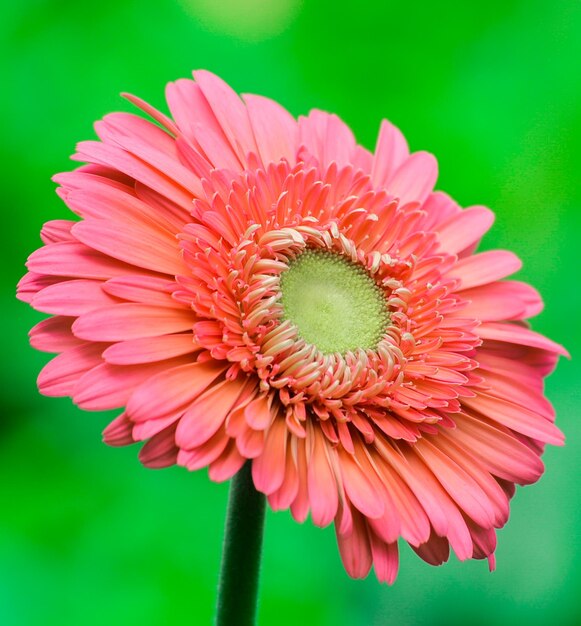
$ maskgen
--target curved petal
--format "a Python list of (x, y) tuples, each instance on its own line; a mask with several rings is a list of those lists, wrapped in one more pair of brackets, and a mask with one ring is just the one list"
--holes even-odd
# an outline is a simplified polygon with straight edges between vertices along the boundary
[(104, 306), (115, 304), (119, 300), (108, 295), (102, 288), (103, 282), (94, 280), (79, 279), (77, 280), (63, 281), (43, 289), (34, 296), (31, 302), (33, 307), (40, 311), (57, 315), (72, 316), (78, 316)]
[(179, 243), (174, 235), (158, 227), (148, 224), (145, 220), (141, 223), (130, 226), (122, 222), (117, 222), (106, 220), (89, 219), (76, 224), (71, 231), (77, 239), (89, 247), (99, 251), (108, 256), (141, 268), (172, 275), (182, 274), (188, 271), (180, 254)]
[(312, 110), (307, 117), (300, 117), (298, 122), (299, 130), (299, 143), (306, 148), (311, 155), (315, 156), (321, 166), (325, 168), (334, 162), (340, 167), (351, 164), (351, 156), (356, 147), (355, 139), (351, 130), (339, 117), (319, 110)]
[(180, 409), (185, 408), (210, 386), (225, 370), (227, 366), (223, 363), (203, 362), (189, 363), (172, 368), (168, 368), (148, 380), (146, 384), (137, 388), (129, 400), (127, 406), (127, 413), (132, 421), (136, 423), (143, 422), (151, 419), (163, 417)]
[(176, 442), (180, 449), (191, 450), (206, 443), (220, 428), (224, 423), (228, 414), (235, 404), (247, 382), (242, 379), (231, 380), (225, 380), (214, 385), (195, 400), (187, 410), (178, 424), (176, 432)]
[(200, 87), (214, 114), (241, 163), (245, 164), (249, 153), (258, 153), (247, 110), (239, 96), (221, 79), (210, 72), (203, 70), (198, 70), (193, 73), (195, 81)]
[(478, 206), (467, 208), (460, 213), (451, 217), (438, 228), (437, 235), (442, 249), (449, 254), (457, 254), (480, 240), (483, 235), (489, 230), (494, 220), (494, 213), (487, 208)]
[(407, 142), (399, 129), (388, 121), (384, 119), (381, 124), (372, 164), (371, 173), (371, 178), (372, 182), (375, 187), (386, 187), (388, 182), (392, 177), (394, 173), (403, 163), (409, 155), (409, 150)]
[(434, 156), (427, 152), (420, 151), (412, 154), (400, 165), (386, 185), (386, 190), (400, 200), (400, 206), (412, 202), (417, 202), (421, 204), (426, 200), (432, 191), (438, 176), (438, 165)]
[(195, 320), (191, 312), (187, 310), (132, 303), (124, 303), (100, 308), (80, 316), (73, 325), (73, 332), (77, 337), (92, 341), (108, 341), (112, 342), (149, 337), (155, 337), (160, 335), (181, 332), (191, 329)]
[(128, 365), (159, 361), (191, 353), (200, 350), (191, 333), (184, 333), (136, 339), (115, 343), (104, 351), (103, 358), (109, 363), (119, 365)]
[(461, 284), (457, 291), (469, 289), (497, 281), (506, 277), (520, 270), (522, 266), (521, 260), (512, 252), (501, 250), (493, 250), (469, 256), (459, 260), (453, 267), (447, 275), (453, 278), (457, 278), (461, 280)]
[(293, 166), (295, 162), (298, 143), (298, 128), (297, 123), (287, 111), (277, 103), (265, 97), (247, 94), (243, 94), (260, 157), (265, 166), (269, 163), (278, 163), (281, 159), (285, 159)]

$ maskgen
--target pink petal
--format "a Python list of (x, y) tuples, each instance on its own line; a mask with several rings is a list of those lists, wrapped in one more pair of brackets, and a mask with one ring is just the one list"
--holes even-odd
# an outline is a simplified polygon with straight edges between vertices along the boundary
[(149, 468), (158, 469), (168, 467), (176, 463), (178, 449), (175, 444), (175, 427), (171, 426), (157, 434), (142, 447), (138, 456), (143, 465)]
[[(485, 376), (485, 382), (482, 384), (487, 386), (486, 392), (496, 397), (502, 398), (531, 409), (553, 422), (555, 418), (555, 411), (551, 404), (543, 394), (542, 387), (538, 381), (542, 380), (538, 375), (533, 379), (525, 377), (524, 380), (519, 380), (520, 377), (516, 371), (510, 372), (504, 375), (488, 368), (484, 364), (479, 361), (479, 372)], [(536, 392), (535, 387), (540, 387)], [(517, 370), (524, 369), (522, 367)]]
[(63, 281), (45, 288), (35, 295), (31, 302), (31, 306), (40, 311), (57, 315), (78, 316), (104, 306), (115, 304), (117, 300), (103, 291), (101, 281), (79, 279), (77, 280)]
[(200, 350), (191, 333), (182, 334), (167, 335), (130, 340), (114, 344), (103, 353), (103, 358), (111, 364), (126, 365), (159, 361), (194, 352)]
[(308, 116), (299, 118), (299, 143), (307, 148), (308, 152), (317, 158), (322, 167), (328, 167), (333, 161), (340, 167), (351, 164), (351, 156), (356, 146), (353, 134), (349, 127), (336, 116), (319, 110), (312, 110)]
[(486, 529), (479, 527), (476, 524), (470, 523), (470, 530), (474, 545), (474, 554), (473, 558), (480, 559), (489, 558), (490, 568), (490, 572), (494, 570), (494, 558), (490, 559), (490, 557), (495, 550), (497, 541), (496, 534), (494, 529)]
[[(351, 534), (341, 534), (337, 532), (337, 540), (340, 553), (343, 564), (348, 574), (353, 578), (365, 578), (368, 574), (372, 565), (372, 553), (367, 529), (361, 515), (357, 511), (353, 511), (353, 528)], [(337, 531), (337, 525), (335, 527)]]
[(384, 504), (379, 493), (376, 490), (356, 462), (355, 458), (347, 453), (341, 453), (339, 450), (339, 466), (341, 470), (342, 481), (347, 495), (355, 507), (367, 517), (372, 518), (378, 518), (382, 516), (384, 512)]
[(175, 236), (161, 229), (143, 222), (138, 225), (130, 225), (119, 222), (92, 219), (83, 221), (73, 226), (73, 233), (77, 239), (91, 248), (95, 249), (109, 256), (132, 265), (157, 272), (173, 275), (187, 273), (187, 268), (182, 259), (178, 242)]
[[(488, 371), (492, 370), (530, 387), (531, 391), (542, 394), (544, 388), (543, 377), (552, 371), (559, 357), (559, 354), (521, 344), (490, 340), (486, 340), (478, 349), (478, 362), (481, 367)], [(514, 368), (517, 361), (518, 367)]]
[(381, 124), (380, 130), (375, 150), (371, 172), (371, 179), (374, 186), (385, 188), (389, 179), (391, 178), (393, 174), (407, 158), (409, 154), (408, 144), (400, 130), (388, 121), (384, 119)]
[(164, 114), (159, 111), (140, 98), (131, 94), (124, 92), (120, 95), (147, 114), (174, 135), (177, 135), (179, 132), (176, 126), (172, 120)]
[[(469, 531), (465, 519), (457, 505), (431, 471), (421, 460), (411, 446), (401, 446), (400, 449), (405, 459), (398, 459), (397, 455), (392, 455), (397, 461), (390, 460), (417, 497), (428, 515), (430, 523), (438, 536), (447, 537), (459, 560), (465, 560), (472, 557), (473, 547)], [(416, 546), (429, 540), (430, 532), (429, 526), (421, 537), (421, 541), (411, 544)], [(440, 512), (444, 514), (444, 519), (440, 516)]]
[(181, 449), (190, 450), (207, 442), (220, 428), (239, 397), (246, 383), (246, 379), (242, 378), (231, 381), (226, 380), (216, 384), (197, 398), (187, 410), (178, 425), (176, 432), (176, 443)]
[[(395, 482), (392, 477), (394, 470), (409, 487), (429, 517), (429, 522), (442, 536), (448, 532), (450, 515), (446, 505), (446, 495), (438, 492), (444, 492), (427, 467), (421, 463), (415, 454), (409, 454), (409, 449), (401, 446), (402, 452), (398, 453), (385, 443), (379, 442), (378, 449), (382, 457), (388, 463), (389, 467), (382, 463), (378, 464), (380, 475), (391, 493), (395, 491), (389, 484)], [(426, 519), (423, 527), (417, 535), (418, 543), (422, 543), (429, 534), (429, 525)], [(413, 517), (421, 519), (421, 514)]]
[(242, 164), (246, 163), (248, 153), (258, 153), (247, 110), (239, 96), (221, 79), (215, 75), (205, 70), (198, 70), (193, 73), (194, 79), (201, 89), (232, 147)]
[(180, 449), (177, 458), (177, 464), (184, 466), (191, 471), (197, 470), (207, 466), (216, 460), (223, 454), (230, 442), (230, 438), (226, 437), (224, 431), (220, 428), (210, 439), (201, 445), (191, 450)]
[[(184, 208), (190, 207), (192, 198), (192, 192), (185, 189), (165, 173), (161, 172), (154, 166), (117, 146), (109, 145), (94, 141), (85, 141), (78, 144), (77, 148), (78, 152), (72, 158), (79, 161), (83, 161), (112, 167), (164, 195), (178, 205)], [(167, 162), (162, 164), (167, 170)]]
[(398, 549), (397, 542), (389, 543), (384, 542), (372, 533), (370, 536), (371, 549), (374, 569), (379, 582), (385, 582), (390, 585), (394, 583), (397, 577), (399, 562)]
[(41, 371), (37, 381), (40, 392), (45, 395), (54, 397), (72, 395), (75, 384), (85, 373), (102, 362), (101, 355), (107, 344), (85, 343), (67, 350), (50, 361)]
[(467, 299), (467, 304), (463, 307), (459, 313), (463, 318), (473, 318), (483, 322), (492, 321), (517, 319), (521, 319), (525, 318), (526, 306), (518, 297), (512, 297), (511, 282), (498, 282), (487, 285), (462, 292), (462, 297)]
[(135, 181), (130, 177), (113, 168), (103, 165), (87, 164), (79, 167), (75, 170), (56, 174), (52, 179), (56, 183), (62, 186), (56, 190), (58, 195), (66, 201), (72, 191), (85, 189), (94, 185), (112, 187), (129, 194), (133, 194)]
[(486, 495), (472, 477), (438, 447), (423, 439), (414, 444), (414, 450), (422, 459), (450, 495), (463, 511), (472, 518), (475, 522), (484, 527), (490, 527), (494, 521), (494, 512)]
[(114, 446), (124, 446), (135, 442), (132, 436), (133, 423), (128, 418), (125, 412), (123, 412), (110, 423), (103, 431), (103, 440), (107, 445)]
[(494, 220), (494, 213), (485, 207), (476, 206), (465, 209), (457, 215), (452, 217), (438, 227), (437, 233), (441, 248), (443, 250), (449, 254), (457, 254), (480, 240), (483, 235), (488, 231)]
[(440, 225), (445, 223), (453, 217), (458, 215), (463, 212), (459, 205), (446, 193), (439, 191), (435, 191), (429, 195), (422, 207), (422, 209), (426, 214), (421, 227), (427, 231), (437, 231)]
[(285, 462), (287, 443), (287, 430), (284, 419), (279, 418), (274, 421), (268, 430), (266, 438), (263, 452), (260, 456), (253, 460), (252, 471), (253, 480), (256, 488), (267, 495), (273, 493), (280, 488), (283, 482), (285, 473)]
[(27, 268), (33, 272), (55, 276), (106, 280), (115, 276), (127, 274), (138, 274), (145, 271), (120, 262), (90, 248), (79, 242), (62, 242), (45, 246), (32, 253), (27, 262)]
[(247, 459), (238, 452), (233, 441), (230, 441), (224, 452), (215, 460), (211, 462), (208, 472), (210, 479), (215, 482), (222, 482), (231, 478), (239, 471)]
[(327, 526), (336, 515), (338, 506), (338, 493), (337, 480), (328, 456), (335, 456), (335, 452), (329, 449), (326, 441), (320, 429), (316, 426), (309, 429), (309, 438), (311, 439), (310, 452), (308, 459), (308, 472), (307, 476), (309, 499), (312, 519), (314, 524), (321, 527)]
[(244, 416), (247, 423), (253, 429), (262, 431), (266, 429), (271, 423), (273, 419), (273, 413), (270, 408), (269, 395), (260, 395), (248, 404), (244, 410)]
[(527, 318), (537, 314), (543, 309), (543, 302), (537, 290), (525, 283), (518, 281), (501, 281), (462, 291), (461, 295), (472, 302), (462, 311), (462, 315), (473, 317), (482, 321), (493, 321), (519, 319)]
[(30, 341), (31, 346), (37, 350), (56, 353), (61, 352), (85, 343), (73, 335), (71, 328), (73, 322), (75, 318), (71, 317), (57, 316), (43, 320), (32, 328), (29, 333)]
[(76, 222), (69, 220), (51, 220), (43, 224), (40, 234), (42, 240), (45, 244), (62, 242), (65, 241), (74, 241), (74, 238), (71, 233), (71, 228)]
[(291, 449), (287, 449), (284, 476), (283, 481), (279, 489), (269, 495), (268, 500), (271, 507), (274, 511), (287, 509), (293, 502), (297, 496), (299, 489), (299, 482), (298, 473), (295, 460)]
[(134, 187), (136, 197), (143, 202), (150, 205), (153, 213), (158, 217), (157, 222), (167, 221), (171, 226), (167, 227), (171, 232), (181, 232), (185, 223), (190, 222), (192, 205), (191, 202), (187, 207), (183, 207), (161, 193), (150, 188), (136, 180)]
[(109, 294), (130, 302), (141, 303), (151, 305), (165, 306), (173, 308), (186, 308), (183, 304), (172, 298), (171, 293), (175, 289), (176, 285), (175, 281), (160, 277), (152, 276), (127, 275), (122, 277), (117, 277), (109, 280), (103, 284), (103, 289)]
[(449, 544), (446, 538), (440, 537), (433, 533), (430, 538), (426, 543), (416, 546), (412, 546), (412, 549), (425, 561), (431, 565), (436, 566), (440, 565), (448, 560), (449, 556)]
[[(241, 397), (237, 403), (236, 407), (231, 411), (225, 423), (225, 431), (228, 436), (235, 439), (247, 430), (253, 431), (246, 422), (244, 416), (244, 410), (246, 405)], [(251, 398), (247, 400), (250, 401)]]
[(509, 502), (506, 495), (498, 483), (491, 475), (486, 468), (486, 465), (482, 463), (472, 455), (471, 451), (460, 445), (454, 439), (443, 436), (434, 440), (434, 445), (466, 472), (478, 485), (488, 500), (494, 513), (494, 527), (500, 527), (504, 525), (508, 519), (509, 511)]
[(187, 406), (203, 392), (225, 371), (227, 363), (209, 362), (190, 363), (162, 371), (154, 377), (148, 379), (147, 384), (138, 387), (129, 400), (127, 406), (127, 412), (133, 422), (137, 423), (165, 416)]
[[(208, 128), (217, 135), (222, 135), (224, 143), (228, 145), (219, 123), (201, 89), (194, 81), (187, 79), (178, 79), (177, 81), (168, 83), (166, 90), (166, 98), (171, 113), (177, 124), (180, 133), (190, 142), (195, 143), (195, 126), (199, 124)], [(215, 165), (219, 167), (220, 163)]]
[(449, 277), (458, 278), (461, 280), (460, 290), (468, 289), (491, 283), (506, 277), (516, 272), (521, 269), (522, 263), (518, 257), (511, 252), (502, 250), (493, 250), (469, 256), (458, 261), (448, 275)]
[(121, 407), (126, 404), (134, 390), (145, 381), (162, 371), (183, 364), (183, 357), (162, 362), (130, 366), (119, 366), (103, 363), (90, 370), (77, 381), (72, 393), (73, 401), (80, 407), (86, 410), (106, 410)]
[(543, 442), (555, 445), (563, 445), (564, 437), (560, 430), (552, 423), (537, 413), (508, 401), (481, 392), (474, 398), (464, 398), (463, 402), (469, 407), (479, 412), (493, 420), (515, 431)]
[[(119, 147), (126, 151), (128, 155), (133, 155), (154, 168), (174, 182), (178, 186), (190, 193), (195, 197), (203, 197), (204, 193), (200, 180), (191, 170), (187, 168), (179, 161), (173, 140), (155, 126), (144, 120), (142, 122), (150, 128), (146, 131), (142, 128), (138, 134), (133, 134), (132, 128), (118, 123), (113, 116), (106, 116), (102, 122), (98, 122), (95, 126), (97, 133), (103, 141), (103, 145), (107, 145), (115, 148)], [(169, 139), (161, 145), (159, 135), (154, 136), (151, 128), (156, 129), (163, 135)], [(132, 126), (136, 126), (135, 122)]]
[(242, 168), (240, 161), (221, 131), (219, 134), (212, 131), (210, 127), (197, 123), (194, 127), (196, 141), (199, 145), (202, 154), (213, 164), (214, 168), (223, 169), (227, 171), (236, 172), (240, 171)]
[(170, 135), (157, 125), (142, 117), (131, 113), (120, 112), (116, 112), (105, 115), (103, 119), (95, 124), (95, 128), (100, 139), (106, 143), (119, 143), (123, 147), (122, 143), (124, 138), (137, 138), (144, 143), (159, 151), (164, 152), (175, 157), (177, 153), (175, 146), (175, 138)]
[(62, 281), (62, 277), (39, 274), (35, 272), (27, 272), (19, 282), (17, 286), (17, 290), (16, 297), (23, 302), (30, 303), (36, 294), (43, 289), (47, 287), (58, 283)]
[[(381, 459), (374, 459), (378, 473), (389, 495), (390, 503), (386, 508), (383, 518), (376, 520), (370, 520), (370, 525), (383, 540), (389, 543), (397, 539), (399, 533), (407, 542), (417, 545), (425, 542), (430, 535), (430, 521), (424, 509), (415, 495), (404, 480), (387, 464)], [(447, 523), (444, 529), (447, 530)]]
[(438, 176), (438, 166), (435, 157), (429, 153), (420, 151), (412, 154), (400, 165), (386, 185), (386, 190), (400, 200), (400, 206), (412, 202), (423, 203), (432, 191)]
[(143, 224), (156, 225), (174, 234), (181, 231), (189, 217), (189, 213), (172, 204), (170, 209), (169, 200), (161, 207), (158, 202), (146, 201), (134, 195), (134, 190), (127, 191), (113, 186), (105, 179), (93, 178), (86, 182), (81, 189), (74, 189), (68, 193), (65, 200), (68, 207), (77, 214), (86, 219), (110, 220), (116, 223), (123, 222), (132, 225), (139, 225)]
[(77, 337), (93, 341), (109, 341), (113, 342), (180, 332), (191, 329), (195, 320), (191, 311), (143, 304), (123, 303), (112, 306), (101, 308), (83, 315), (73, 324), (73, 332)]
[(308, 514), (309, 507), (309, 503), (307, 487), (307, 474), (308, 468), (306, 454), (306, 448), (305, 439), (298, 439), (294, 437), (293, 442), (296, 447), (296, 458), (297, 480), (298, 486), (296, 496), (291, 505), (291, 512), (295, 520), (300, 523), (304, 522)]
[(247, 427), (236, 437), (236, 444), (241, 454), (248, 459), (252, 459), (261, 455), (264, 449), (265, 436), (264, 431), (258, 431)]
[(527, 328), (514, 324), (493, 323), (489, 322), (476, 327), (475, 331), (481, 338), (518, 344), (549, 351), (568, 357), (569, 355), (565, 348), (543, 336)]
[[(174, 425), (180, 418), (183, 413), (183, 408), (161, 418), (150, 419), (133, 425), (132, 436), (134, 441), (142, 441), (155, 436), (161, 432)], [(145, 385), (148, 383), (145, 380)]]
[[(182, 134), (176, 138), (176, 146), (180, 160), (196, 174), (201, 179), (211, 180), (212, 173), (214, 166), (210, 161), (210, 157), (201, 149), (196, 149)], [(194, 143), (199, 144), (199, 140)], [(236, 157), (232, 156), (233, 160)]]
[(246, 104), (255, 139), (262, 162), (266, 165), (271, 162), (276, 163), (285, 158), (292, 166), (295, 162), (298, 143), (298, 129), (296, 121), (284, 108), (272, 100), (261, 96), (246, 94), (243, 97)]

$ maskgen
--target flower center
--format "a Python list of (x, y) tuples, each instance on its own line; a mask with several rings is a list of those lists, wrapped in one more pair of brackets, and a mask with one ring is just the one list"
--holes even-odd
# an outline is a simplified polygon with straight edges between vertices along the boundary
[(342, 354), (358, 349), (375, 349), (390, 322), (384, 293), (363, 268), (332, 252), (308, 249), (290, 262), (288, 268), (280, 277), (282, 296), (283, 317), (295, 325), (301, 338), (307, 342), (316, 345), (321, 352), (328, 354), (337, 352)]

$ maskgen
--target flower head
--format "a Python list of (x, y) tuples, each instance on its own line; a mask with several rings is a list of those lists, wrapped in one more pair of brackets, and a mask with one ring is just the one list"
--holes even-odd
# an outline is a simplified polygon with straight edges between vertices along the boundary
[(61, 198), (81, 221), (53, 220), (40, 232), (45, 246), (31, 254), (18, 297), (52, 316), (31, 329), (32, 346), (59, 354), (41, 371), (38, 381), (42, 394), (68, 397), (87, 410), (125, 409), (104, 431), (104, 440), (113, 446), (145, 441), (139, 459), (150, 468), (178, 464), (192, 470), (208, 467), (211, 480), (226, 481), (250, 458), (255, 487), (267, 495), (272, 509), (290, 508), (295, 519), (325, 526), (334, 521), (342, 559), (350, 576), (364, 577), (373, 565), (379, 580), (394, 582), (398, 565), (397, 539), (402, 536), (424, 560), (435, 565), (448, 559), (450, 545), (460, 559), (487, 558), (494, 567), (495, 531), (506, 522), (515, 485), (533, 483), (541, 476), (544, 444), (562, 444), (552, 408), (543, 395), (543, 381), (565, 349), (529, 329), (524, 320), (542, 310), (538, 292), (523, 282), (500, 280), (520, 269), (518, 257), (507, 251), (474, 252), (494, 218), (490, 210), (479, 206), (461, 209), (448, 195), (432, 191), (438, 173), (435, 158), (424, 151), (410, 154), (404, 137), (392, 124), (383, 121), (374, 155), (355, 143), (351, 130), (337, 117), (317, 110), (297, 121), (275, 102), (258, 96), (239, 97), (215, 75), (202, 71), (167, 86), (167, 98), (173, 120), (133, 96), (126, 96), (158, 124), (124, 112), (109, 115), (95, 125), (100, 141), (81, 142), (74, 159), (88, 164), (55, 177)]

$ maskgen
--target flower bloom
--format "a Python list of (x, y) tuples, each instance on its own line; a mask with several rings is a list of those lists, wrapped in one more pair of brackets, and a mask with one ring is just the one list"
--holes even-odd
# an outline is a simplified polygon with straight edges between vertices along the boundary
[(74, 171), (55, 176), (59, 195), (81, 221), (55, 220), (45, 224), (40, 234), (45, 245), (31, 255), (17, 295), (36, 309), (53, 315), (30, 330), (33, 347), (58, 354), (39, 374), (39, 390), (47, 396), (69, 396), (84, 410), (125, 409), (104, 431), (104, 441), (115, 446), (145, 441), (139, 455), (145, 466), (156, 468), (177, 464), (194, 471), (207, 466), (214, 482), (229, 479), (251, 458), (253, 481), (275, 510), (289, 508), (297, 522), (308, 516), (322, 528), (334, 521), (342, 560), (351, 577), (365, 577), (373, 564), (378, 579), (393, 583), (398, 569), (398, 537), (402, 537), (427, 562), (436, 565), (448, 560), (450, 545), (460, 560), (486, 557), (494, 568), (495, 530), (506, 523), (515, 484), (531, 484), (541, 477), (543, 445), (563, 443), (551, 406), (543, 394), (543, 381), (565, 349), (529, 329), (525, 320), (543, 308), (538, 292), (523, 282), (500, 280), (520, 269), (519, 258), (507, 251), (474, 252), (493, 220), (493, 212), (479, 205), (462, 210), (447, 194), (433, 191), (438, 169), (434, 157), (424, 151), (410, 154), (404, 137), (392, 124), (383, 121), (374, 154), (357, 145), (350, 130), (338, 117), (317, 110), (296, 120), (276, 102), (254, 95), (237, 96), (221, 79), (201, 70), (166, 87), (172, 119), (131, 95), (126, 97), (158, 123), (125, 113), (109, 114), (95, 126), (100, 141), (81, 142), (73, 159), (86, 163)]

